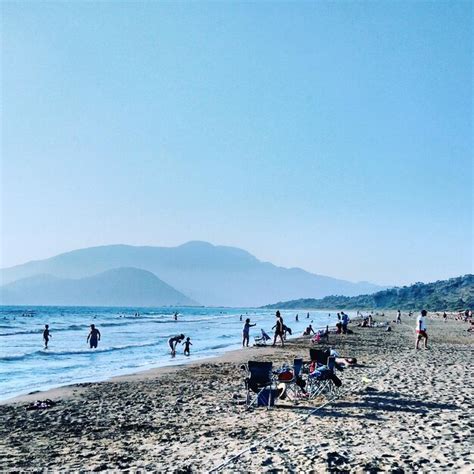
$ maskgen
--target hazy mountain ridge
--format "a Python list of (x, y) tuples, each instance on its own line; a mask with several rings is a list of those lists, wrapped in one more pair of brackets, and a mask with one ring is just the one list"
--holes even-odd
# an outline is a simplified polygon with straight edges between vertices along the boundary
[(196, 305), (197, 303), (158, 278), (152, 273), (144, 270), (133, 268), (117, 268), (91, 276), (77, 279), (66, 279), (47, 274), (36, 275), (15, 281), (0, 288), (0, 298), (3, 304), (13, 305), (18, 304), (44, 305), (105, 306), (175, 306)]
[(308, 296), (324, 297), (330, 294), (340, 294), (350, 296), (377, 291), (383, 287), (366, 283), (354, 283), (347, 281), (310, 273), (298, 268), (289, 269), (276, 266), (268, 262), (262, 262), (244, 250), (232, 247), (217, 246), (204, 242), (194, 241), (175, 247), (164, 247), (113, 245), (81, 249), (62, 254), (43, 260), (35, 261), (2, 270), (2, 281), (6, 283), (38, 274), (48, 274), (63, 278), (81, 278), (119, 267), (133, 267), (149, 271), (190, 298), (204, 305), (221, 306), (260, 306), (276, 300), (286, 300)]
[(281, 302), (265, 306), (265, 308), (284, 309), (387, 309), (418, 310), (423, 308), (433, 311), (456, 311), (474, 307), (474, 275), (469, 274), (460, 277), (428, 283), (416, 283), (412, 285), (399, 288), (394, 288), (381, 291), (368, 295), (361, 295), (353, 297), (339, 296), (328, 296), (321, 299), (310, 298)]

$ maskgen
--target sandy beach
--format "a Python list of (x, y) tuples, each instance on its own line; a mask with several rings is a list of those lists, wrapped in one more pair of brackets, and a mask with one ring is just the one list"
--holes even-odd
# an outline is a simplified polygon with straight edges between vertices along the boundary
[[(353, 335), (330, 335), (330, 345), (343, 355), (357, 358), (359, 363), (342, 373), (343, 386), (339, 397), (315, 412), (322, 399), (291, 404), (282, 401), (273, 409), (258, 408), (248, 411), (236, 401), (244, 395), (244, 374), (238, 367), (249, 360), (266, 360), (278, 365), (299, 356), (308, 359), (311, 342), (302, 338), (290, 342), (283, 348), (252, 348), (231, 352), (221, 357), (178, 367), (159, 369), (98, 383), (76, 385), (21, 397), (0, 406), (0, 447), (2, 454), (0, 469), (7, 471), (79, 470), (100, 471), (109, 469), (175, 472), (208, 472), (224, 463), (237, 453), (247, 449), (240, 457), (222, 466), (222, 472), (349, 471), (354, 472), (388, 470), (396, 472), (432, 471), (472, 472), (473, 408), (474, 378), (472, 368), (474, 342), (465, 323), (451, 319), (444, 321), (432, 313), (428, 319), (429, 349), (414, 351), (415, 317), (404, 314), (400, 325), (392, 324), (392, 332), (379, 328), (362, 328), (352, 325)], [(27, 411), (26, 407), (33, 399), (56, 399), (57, 405), (46, 410)], [(395, 320), (395, 314), (388, 314), (375, 321)]]

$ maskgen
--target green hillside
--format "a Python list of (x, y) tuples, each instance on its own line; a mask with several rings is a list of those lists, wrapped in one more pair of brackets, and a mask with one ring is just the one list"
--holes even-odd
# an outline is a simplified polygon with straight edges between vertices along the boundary
[(328, 296), (321, 299), (302, 299), (287, 301), (265, 306), (266, 308), (285, 309), (391, 309), (416, 310), (424, 308), (431, 311), (455, 311), (474, 307), (474, 275), (470, 274), (464, 276), (426, 284), (422, 283), (415, 283), (414, 285), (380, 291), (370, 295), (362, 295), (353, 297), (339, 296)]

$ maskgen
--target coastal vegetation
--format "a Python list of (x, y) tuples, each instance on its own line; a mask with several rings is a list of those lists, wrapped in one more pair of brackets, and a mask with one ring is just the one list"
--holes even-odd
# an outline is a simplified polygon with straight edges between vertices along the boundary
[(424, 308), (433, 311), (457, 311), (474, 307), (474, 275), (468, 274), (455, 278), (428, 283), (416, 283), (412, 285), (388, 289), (368, 295), (361, 295), (352, 297), (342, 296), (328, 296), (321, 299), (306, 298), (282, 302), (265, 306), (266, 308), (285, 309), (391, 309), (412, 310)]

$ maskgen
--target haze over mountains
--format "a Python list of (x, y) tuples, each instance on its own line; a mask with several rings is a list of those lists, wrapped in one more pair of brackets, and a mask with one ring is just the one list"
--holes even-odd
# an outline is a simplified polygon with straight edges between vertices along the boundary
[[(1, 270), (2, 290), (0, 294), (10, 304), (59, 304), (61, 291), (73, 302), (60, 304), (90, 305), (97, 304), (116, 306), (125, 304), (133, 306), (184, 304), (196, 303), (208, 306), (259, 306), (277, 301), (308, 297), (319, 298), (329, 295), (343, 295), (350, 296), (372, 293), (384, 288), (367, 282), (356, 283), (310, 273), (298, 268), (283, 268), (259, 260), (244, 250), (232, 247), (217, 246), (204, 242), (193, 241), (176, 247), (163, 247), (116, 245), (96, 247), (77, 250), (42, 260), (30, 262)], [(122, 283), (130, 279), (131, 285), (115, 285), (107, 280), (119, 278)], [(138, 292), (141, 282), (148, 289), (142, 293)], [(152, 288), (156, 288), (156, 299), (151, 298)], [(119, 268), (120, 272), (102, 273)], [(103, 288), (102, 297), (98, 297), (99, 288)], [(156, 280), (152, 281), (150, 276), (155, 276)]]

